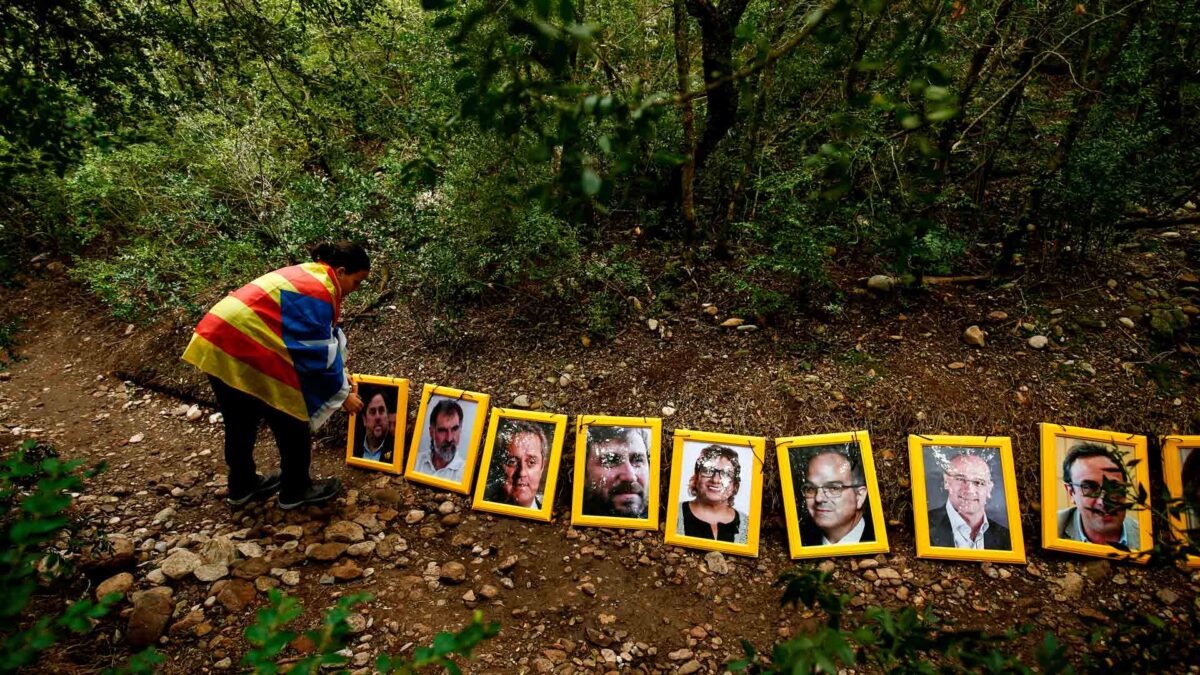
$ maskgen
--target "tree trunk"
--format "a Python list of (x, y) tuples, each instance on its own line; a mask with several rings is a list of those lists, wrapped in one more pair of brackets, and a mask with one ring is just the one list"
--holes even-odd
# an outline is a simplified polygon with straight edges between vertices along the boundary
[(1090, 70), (1087, 66), (1087, 57), (1083, 70), (1088, 73), (1084, 89), (1077, 95), (1075, 102), (1075, 113), (1062, 139), (1041, 173), (1024, 205), (1014, 230), (1005, 237), (1000, 255), (999, 266), (1002, 271), (1010, 271), (1016, 252), (1026, 244), (1028, 237), (1041, 213), (1042, 205), (1052, 179), (1068, 167), (1072, 149), (1085, 125), (1091, 109), (1100, 98), (1102, 86), (1110, 69), (1116, 62), (1129, 36), (1142, 16), (1141, 7), (1133, 7), (1112, 39), (1108, 50)]
[[(959, 100), (960, 111), (965, 110), (979, 82), (984, 66), (999, 40), (1000, 30), (1011, 11), (1015, 0), (1004, 0), (997, 10), (993, 25), (983, 41), (975, 51), (966, 76), (960, 89)], [(949, 120), (943, 127), (938, 142), (940, 168), (948, 173), (950, 163), (951, 141), (961, 128), (963, 116), (961, 114)]]
[[(696, 143), (694, 125), (694, 107), (692, 100), (686, 100), (681, 107), (681, 120), (683, 135), (682, 155), (686, 158), (680, 168), (679, 191), (681, 214), (689, 239), (694, 240), (698, 238), (699, 232), (696, 221), (694, 201), (694, 181), (696, 166)], [(690, 45), (688, 37), (687, 14), (684, 0), (674, 0), (675, 45), (677, 88), (680, 95), (685, 97), (690, 87)]]
[(695, 154), (696, 171), (701, 168), (710, 154), (733, 127), (736, 121), (738, 101), (735, 83), (731, 81), (713, 85), (733, 73), (733, 45), (736, 28), (745, 10), (749, 0), (724, 0), (718, 5), (714, 5), (712, 0), (686, 0), (688, 13), (698, 20), (701, 30), (702, 58), (706, 85), (712, 87), (706, 98), (706, 115), (704, 132)]

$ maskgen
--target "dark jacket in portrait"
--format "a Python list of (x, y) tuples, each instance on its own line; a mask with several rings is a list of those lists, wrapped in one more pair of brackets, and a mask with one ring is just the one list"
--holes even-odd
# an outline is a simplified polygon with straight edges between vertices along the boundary
[[(945, 506), (928, 511), (930, 546), (956, 548), (952, 527)], [(988, 522), (988, 528), (984, 534), (984, 549), (993, 550), (1011, 551), (1012, 547), (1010, 533), (1008, 529), (989, 517)]]
[[(806, 517), (802, 523), (800, 528), (801, 542), (803, 546), (823, 546), (824, 533), (816, 524)], [(872, 543), (876, 541), (870, 499), (864, 501), (862, 512), (864, 527), (861, 537), (857, 543)], [(838, 542), (839, 545), (848, 542)]]

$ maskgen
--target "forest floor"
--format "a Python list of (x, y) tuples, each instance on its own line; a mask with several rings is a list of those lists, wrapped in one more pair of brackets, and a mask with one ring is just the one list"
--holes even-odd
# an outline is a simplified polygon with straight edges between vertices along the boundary
[[(1046, 632), (1104, 662), (1105, 652), (1154, 648), (1114, 637), (1116, 614), (1157, 616), (1167, 634), (1188, 630), (1199, 608), (1200, 573), (1055, 553), (1040, 548), (1038, 422), (1049, 422), (1155, 435), (1200, 432), (1200, 362), (1186, 343), (1152, 337), (1147, 314), (1158, 305), (1179, 307), (1196, 321), (1199, 230), (1145, 233), (1094, 267), (983, 288), (962, 283), (877, 295), (865, 290), (859, 274), (834, 275), (843, 299), (823, 316), (750, 330), (722, 329), (724, 298), (697, 284), (667, 312), (634, 318), (611, 340), (590, 342), (552, 323), (527, 321), (514, 304), (467, 310), (465, 319), (437, 321), (405, 304), (382, 305), (354, 319), (348, 330), (353, 371), (410, 378), (415, 393), (427, 382), (489, 393), (501, 407), (524, 395), (548, 411), (664, 417), (664, 449), (674, 428), (778, 437), (864, 429), (871, 431), (891, 551), (885, 555), (817, 560), (858, 606), (929, 607), (960, 628), (999, 632), (1031, 625), (1015, 649), (1028, 655)], [(0, 375), (0, 449), (7, 451), (28, 437), (50, 442), (67, 458), (108, 464), (73, 508), (96, 520), (126, 555), (90, 571), (69, 589), (39, 600), (44, 609), (87, 592), (118, 571), (132, 572), (131, 592), (170, 588), (164, 617), (125, 602), (87, 636), (52, 649), (36, 670), (87, 673), (124, 662), (133, 651), (129, 636), (168, 626), (156, 643), (173, 674), (235, 669), (248, 646), (242, 634), (272, 587), (281, 586), (306, 608), (296, 626), (308, 629), (344, 594), (367, 591), (375, 597), (355, 615), (352, 663), (366, 667), (379, 653), (408, 654), (440, 631), (460, 629), (477, 607), (502, 630), (462, 666), (466, 672), (721, 672), (747, 639), (763, 652), (779, 639), (812, 629), (821, 615), (805, 608), (781, 607), (775, 579), (790, 567), (778, 470), (770, 453), (765, 464), (760, 555), (706, 560), (705, 552), (665, 545), (661, 534), (570, 526), (573, 437), (565, 443), (553, 521), (546, 524), (472, 511), (469, 499), (343, 464), (346, 417), (335, 417), (315, 445), (313, 475), (341, 477), (347, 489), (335, 505), (284, 513), (271, 503), (234, 511), (225, 505), (221, 425), (183, 415), (192, 401), (169, 392), (209, 394), (178, 360), (191, 328), (169, 318), (141, 329), (115, 323), (62, 277), (44, 270), (0, 294), (5, 318), (20, 317), (19, 359)], [(923, 560), (916, 557), (906, 442), (909, 433), (1011, 436), (1028, 564), (1008, 565)], [(163, 579), (162, 561), (181, 547), (228, 566), (232, 576), (211, 583), (185, 571), (179, 580)], [(307, 545), (324, 541), (331, 524), (345, 519), (361, 525), (363, 542), (325, 561), (304, 556)], [(272, 442), (264, 431), (257, 454), (261, 470), (278, 464)], [(970, 324), (986, 330), (986, 346), (968, 346), (961, 337)], [(1162, 485), (1159, 458), (1153, 457), (1155, 495)], [(1043, 350), (1027, 343), (1034, 334), (1051, 338)], [(298, 643), (284, 652), (294, 660), (306, 646)], [(409, 400), (410, 434), (418, 395)]]

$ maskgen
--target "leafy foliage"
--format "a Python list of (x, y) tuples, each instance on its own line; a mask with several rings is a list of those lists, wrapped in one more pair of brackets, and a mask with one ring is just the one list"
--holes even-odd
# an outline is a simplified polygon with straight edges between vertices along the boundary
[[(336, 605), (324, 613), (319, 627), (300, 634), (285, 628), (302, 615), (303, 609), (297, 600), (272, 589), (269, 595), (269, 605), (259, 610), (255, 622), (245, 630), (245, 637), (252, 647), (242, 661), (253, 673), (267, 675), (285, 671), (279, 664), (283, 649), (301, 637), (312, 647), (304, 657), (287, 663), (286, 672), (304, 675), (345, 665), (349, 658), (340, 653), (346, 646), (351, 632), (346, 620), (356, 605), (372, 600), (369, 594), (361, 593), (341, 597)], [(456, 675), (461, 672), (452, 657), (456, 655), (468, 658), (476, 645), (499, 634), (499, 623), (483, 623), (482, 613), (477, 611), (468, 625), (457, 633), (442, 632), (435, 636), (432, 646), (416, 648), (412, 659), (381, 655), (376, 662), (376, 670), (383, 673), (413, 673), (422, 668), (436, 666)]]
[[(88, 633), (98, 619), (103, 618), (122, 597), (111, 593), (96, 602), (84, 598), (71, 602), (60, 613), (51, 612), (30, 620), (28, 612), (39, 586), (71, 578), (71, 561), (63, 555), (62, 542), (67, 550), (77, 544), (72, 535), (79, 527), (66, 515), (75, 494), (82, 490), (84, 479), (103, 469), (80, 472), (81, 462), (62, 462), (51, 447), (26, 440), (19, 449), (0, 460), (0, 542), (0, 584), (5, 590), (0, 603), (0, 672), (7, 673), (35, 663), (40, 653), (53, 646), (66, 635)], [(140, 654), (130, 665), (132, 672), (149, 672), (158, 660), (152, 650)]]

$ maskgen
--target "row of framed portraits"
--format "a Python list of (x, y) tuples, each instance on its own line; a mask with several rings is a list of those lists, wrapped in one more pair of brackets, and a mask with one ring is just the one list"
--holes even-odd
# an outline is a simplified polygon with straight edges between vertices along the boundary
[[(470, 494), (477, 461), (481, 467), (474, 482), (473, 509), (549, 522), (568, 421), (564, 414), (497, 408), (489, 409), (489, 395), (425, 384), (408, 453), (403, 452), (409, 385), (407, 379), (357, 375), (352, 378), (365, 406), (350, 418), (345, 459), (349, 465), (404, 475), (412, 481), (463, 494)], [(1052, 424), (1041, 424), (1041, 539), (1044, 548), (1088, 555), (1130, 557), (1152, 547), (1147, 437)], [(937, 559), (1024, 563), (1025, 553), (1011, 443), (1007, 437), (911, 436), (908, 443), (918, 556)], [(884, 553), (890, 550), (868, 431), (775, 438), (791, 558)], [(766, 438), (680, 429), (674, 431), (665, 523), (666, 543), (749, 556), (757, 556)], [(637, 529), (658, 529), (662, 422), (657, 418), (584, 415), (575, 417), (576, 444), (571, 519), (574, 525)], [(1164, 470), (1171, 496), (1200, 501), (1200, 435), (1164, 439)], [(1200, 532), (1198, 513), (1183, 511), (1172, 522), (1173, 536), (1186, 538)]]

